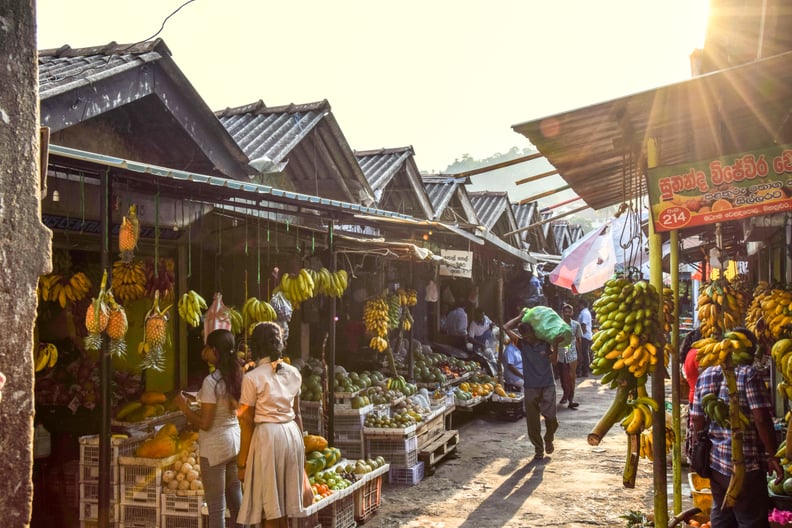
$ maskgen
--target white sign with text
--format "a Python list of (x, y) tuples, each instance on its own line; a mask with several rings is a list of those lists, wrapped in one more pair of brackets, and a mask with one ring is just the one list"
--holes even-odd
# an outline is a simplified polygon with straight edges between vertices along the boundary
[(447, 263), (441, 263), (439, 269), (440, 276), (447, 276), (471, 278), (472, 274), (472, 269), (473, 253), (469, 251), (451, 250), (441, 250), (440, 253)]

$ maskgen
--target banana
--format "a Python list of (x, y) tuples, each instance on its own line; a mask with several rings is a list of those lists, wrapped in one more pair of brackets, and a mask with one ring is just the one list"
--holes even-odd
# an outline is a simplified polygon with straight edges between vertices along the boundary
[(35, 372), (40, 372), (49, 365), (50, 359), (51, 350), (48, 345), (39, 344), (38, 348), (35, 355)]
[(47, 363), (47, 367), (51, 368), (55, 366), (57, 363), (59, 355), (59, 352), (57, 348), (54, 344), (47, 344), (48, 354), (49, 352), (49, 358)]

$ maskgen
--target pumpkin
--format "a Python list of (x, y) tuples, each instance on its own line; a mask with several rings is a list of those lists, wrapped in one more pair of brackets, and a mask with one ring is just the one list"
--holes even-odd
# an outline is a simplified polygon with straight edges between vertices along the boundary
[(323, 437), (319, 435), (304, 435), (304, 442), (305, 452), (309, 453), (313, 451), (321, 451), (328, 447), (328, 441)]

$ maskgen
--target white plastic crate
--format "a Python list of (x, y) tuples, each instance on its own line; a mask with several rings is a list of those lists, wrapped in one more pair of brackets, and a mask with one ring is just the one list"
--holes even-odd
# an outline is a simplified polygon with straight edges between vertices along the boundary
[[(99, 528), (98, 519), (94, 520), (79, 520), (79, 528)], [(118, 522), (109, 522), (108, 528), (115, 528), (119, 526)]]
[(139, 504), (143, 506), (158, 507), (161, 493), (162, 477), (163, 469), (170, 466), (173, 461), (173, 456), (165, 459), (135, 459), (139, 460), (151, 460), (150, 464), (158, 462), (163, 465), (120, 464), (120, 481), (119, 497), (122, 504)]
[[(99, 468), (98, 464), (80, 464), (79, 473), (79, 482), (95, 482), (98, 486), (99, 476)], [(110, 466), (111, 474), (111, 484), (117, 485), (119, 482), (119, 467), (116, 461), (112, 461)]]
[(389, 472), (389, 484), (394, 485), (415, 485), (423, 479), (424, 475), (424, 463), (421, 461), (411, 467), (400, 467), (391, 465)]
[(121, 515), (120, 526), (124, 528), (159, 528), (160, 516), (160, 511), (157, 507), (121, 504)]
[(205, 525), (203, 518), (199, 511), (197, 514), (191, 515), (162, 514), (160, 528), (203, 528)]
[(161, 510), (163, 514), (188, 515), (196, 515), (200, 516), (201, 508), (204, 503), (204, 497), (203, 493), (198, 493), (194, 492), (168, 493), (163, 493), (161, 497)]
[(414, 436), (409, 438), (376, 436), (374, 437), (366, 437), (366, 456), (370, 458), (381, 456), (389, 463), (404, 467), (409, 467), (415, 465), (418, 461), (418, 438)]
[[(111, 453), (110, 460), (112, 464), (117, 464), (119, 456), (132, 456), (137, 448), (152, 435), (139, 435), (126, 438), (115, 437), (110, 439)], [(87, 435), (79, 438), (80, 450), (80, 464), (93, 465), (98, 466), (100, 456), (99, 435)]]
[(334, 432), (335, 440), (336, 442), (351, 443), (363, 443), (363, 434), (361, 429), (353, 430), (355, 429), (336, 429)]
[[(80, 495), (80, 501), (99, 501), (99, 485), (98, 481), (80, 481), (79, 485)], [(110, 500), (112, 502), (118, 501), (119, 495), (119, 486), (117, 485), (111, 485)]]
[(363, 429), (365, 421), (365, 415), (361, 414), (335, 414), (333, 423), (335, 431), (346, 430), (359, 431)]
[[(89, 520), (98, 521), (99, 509), (98, 501), (85, 501), (81, 500), (79, 507), (79, 516), (80, 520)], [(120, 521), (120, 508), (117, 503), (111, 502), (109, 509), (109, 521), (113, 523)]]
[(334, 446), (338, 448), (341, 452), (343, 457), (350, 459), (357, 459), (364, 458), (365, 454), (365, 445), (362, 439), (359, 441), (354, 441), (348, 442), (340, 441), (336, 441)]

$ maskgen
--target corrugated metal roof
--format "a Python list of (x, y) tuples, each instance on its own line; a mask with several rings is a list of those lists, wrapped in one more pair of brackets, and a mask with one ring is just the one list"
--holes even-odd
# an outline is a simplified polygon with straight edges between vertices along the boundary
[(411, 146), (407, 147), (362, 151), (355, 151), (355, 155), (362, 170), (373, 190), (379, 206), (392, 210), (398, 210), (402, 212), (429, 219), (434, 217), (433, 208), (414, 160), (414, 151)]
[(428, 196), (434, 210), (434, 219), (443, 219), (456, 222), (466, 222), (472, 224), (480, 224), (472, 206), (465, 185), (470, 183), (468, 178), (462, 178), (451, 175), (421, 175)]
[(265, 158), (278, 165), (288, 162), (283, 171), (298, 191), (323, 197), (372, 205), (375, 201), (374, 194), (332, 113), (329, 102), (325, 100), (313, 103), (268, 107), (261, 101), (240, 107), (227, 109), (214, 113), (250, 159), (255, 160)]
[(792, 142), (792, 128), (789, 117), (792, 110), (792, 51), (768, 58), (633, 95), (515, 125), (513, 129), (527, 137), (558, 171), (560, 175), (589, 206), (596, 210), (623, 202), (645, 192), (644, 178), (638, 175), (633, 186), (625, 175), (624, 160), (633, 157), (632, 167), (643, 165), (641, 148), (647, 137), (654, 137), (658, 144), (660, 166), (669, 166), (734, 152), (748, 151), (771, 144)]
[[(524, 204), (512, 203), (512, 209), (518, 229), (526, 227), (540, 221), (540, 217), (538, 207), (538, 202), (529, 202)], [(548, 251), (544, 235), (544, 231), (538, 227), (525, 230), (519, 233), (521, 239), (525, 245), (526, 249), (533, 251)]]
[[(480, 223), (488, 230), (492, 230), (505, 213), (509, 219), (511, 224), (516, 224), (512, 211), (510, 205), (507, 192), (480, 191), (478, 192), (467, 192)], [(514, 225), (515, 230), (517, 225)]]

